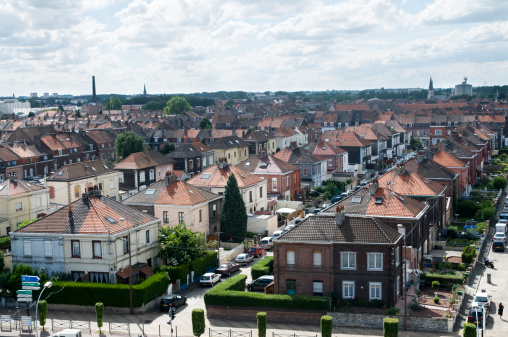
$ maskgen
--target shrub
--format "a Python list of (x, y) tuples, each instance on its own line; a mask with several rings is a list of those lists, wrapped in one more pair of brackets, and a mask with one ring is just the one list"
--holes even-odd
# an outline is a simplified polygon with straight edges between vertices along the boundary
[(384, 318), (383, 321), (383, 336), (386, 337), (397, 337), (398, 335), (399, 324), (399, 320), (396, 318)]
[(438, 269), (442, 270), (445, 269), (452, 269), (452, 263), (450, 262), (442, 262), (438, 263)]
[(216, 267), (217, 265), (217, 252), (215, 251), (206, 251), (203, 256), (190, 262), (189, 263), (189, 269), (193, 271), (194, 271), (194, 277), (196, 277), (202, 275), (207, 272), (212, 268)]
[(103, 318), (104, 308), (104, 304), (100, 302), (97, 302), (95, 305), (96, 316), (97, 320), (97, 325), (99, 328), (101, 334), (101, 328), (103, 325)]
[(321, 333), (321, 337), (331, 337), (332, 335), (333, 323), (333, 319), (331, 316), (325, 315), (323, 316), (322, 316), (320, 321)]
[(439, 296), (438, 298), (437, 296), (433, 298), (434, 303), (438, 303), (440, 301)]
[(201, 336), (205, 331), (205, 321), (204, 310), (202, 309), (197, 308), (192, 310), (192, 321), (193, 335), (197, 337)]
[(440, 282), (436, 280), (437, 281), (432, 281), (432, 288), (436, 289), (440, 287)]
[(410, 305), (410, 309), (414, 311), (420, 311), (424, 308), (423, 307), (420, 303), (416, 302), (412, 302)]
[(11, 237), (8, 236), (0, 238), (0, 249), (11, 249), (11, 245), (10, 238)]
[(466, 268), (464, 263), (460, 263), (458, 266), (458, 270), (464, 271)]
[(503, 189), (506, 187), (507, 183), (506, 179), (503, 177), (495, 177), (492, 182), (493, 187), (496, 189)]
[(482, 220), (487, 220), (492, 219), (495, 213), (495, 208), (492, 206), (488, 207), (486, 207), (481, 209), (480, 216)]
[(189, 265), (187, 264), (180, 264), (182, 265), (174, 266), (156, 266), (154, 270), (157, 274), (157, 272), (162, 272), (166, 274), (168, 276), (172, 283), (176, 283), (176, 282), (179, 278), (182, 285), (187, 283), (187, 276), (189, 273)]
[(464, 276), (461, 274), (443, 274), (427, 273), (423, 273), (420, 275), (420, 279), (428, 283), (432, 283), (434, 281), (438, 281), (440, 282), (440, 286), (450, 286), (454, 284), (462, 284), (463, 282)]
[(477, 334), (476, 329), (476, 325), (471, 323), (465, 323), (464, 326), (463, 333), (463, 337), (476, 337)]
[(476, 213), (480, 208), (480, 205), (475, 202), (471, 200), (461, 200), (463, 201), (459, 201), (456, 214), (457, 213), (461, 215), (461, 217), (470, 218), (474, 217)]
[(257, 315), (257, 321), (258, 333), (258, 337), (266, 337), (267, 320), (267, 316), (266, 312), (258, 312)]
[(385, 315), (398, 315), (400, 311), (400, 309), (393, 307), (394, 308), (389, 308), (385, 310)]
[(39, 322), (43, 329), (44, 332), (44, 327), (46, 322), (47, 314), (47, 302), (46, 300), (42, 300), (38, 302), (38, 309), (37, 307), (38, 312), (38, 316)]
[(273, 273), (273, 256), (267, 256), (260, 260), (255, 264), (252, 266), (251, 271), (251, 276), (253, 280), (265, 275), (269, 275)]
[(462, 261), (462, 263), (471, 263), (473, 260), (475, 256), (476, 246), (468, 246), (466, 247), (465, 247), (461, 255)]

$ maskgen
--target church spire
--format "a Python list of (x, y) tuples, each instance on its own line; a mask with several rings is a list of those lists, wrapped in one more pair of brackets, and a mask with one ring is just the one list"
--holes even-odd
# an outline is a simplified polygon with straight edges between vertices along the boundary
[(433, 95), (434, 97), (434, 93), (433, 82), (432, 77), (430, 77), (428, 93), (428, 97), (426, 98), (430, 99)]
[(146, 91), (146, 85), (144, 84), (143, 96), (144, 94), (146, 97), (147, 92)]

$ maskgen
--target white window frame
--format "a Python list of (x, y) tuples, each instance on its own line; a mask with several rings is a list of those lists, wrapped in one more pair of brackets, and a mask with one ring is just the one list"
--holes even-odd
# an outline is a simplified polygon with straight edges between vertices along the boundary
[[(313, 295), (316, 296), (322, 296), (323, 294), (324, 284), (323, 286), (323, 281), (313, 281), (313, 294), (319, 293), (322, 295)], [(316, 291), (317, 290), (319, 291)]]
[(41, 196), (36, 196), (36, 206), (41, 206), (42, 200)]
[(397, 276), (396, 281), (396, 294), (399, 295), (400, 295), (400, 276)]
[[(383, 253), (367, 253), (367, 270), (372, 271), (383, 271)], [(375, 266), (371, 267), (371, 263), (372, 259), (374, 259), (373, 261), (374, 265)], [(380, 266), (378, 266), (378, 262), (380, 262)], [(380, 261), (377, 260), (380, 258)]]
[[(356, 252), (341, 252), (341, 270), (356, 270)], [(347, 253), (348, 259), (347, 257), (348, 263), (348, 264), (346, 267), (344, 264), (344, 259), (346, 255)], [(350, 254), (353, 254), (354, 259), (353, 264), (353, 266), (349, 266), (351, 265), (351, 261)]]
[(396, 247), (395, 252), (395, 261), (396, 267), (399, 266), (400, 262), (400, 247)]
[(322, 265), (322, 251), (320, 250), (314, 250), (313, 253), (313, 266), (316, 267), (321, 267)]
[[(369, 300), (382, 300), (382, 283), (380, 282), (369, 282)], [(378, 294), (373, 294), (376, 296), (371, 296), (373, 295), (372, 293), (373, 289), (379, 289), (379, 296), (376, 295)]]
[(139, 182), (145, 182), (145, 172), (143, 171), (142, 170), (139, 174)]
[(442, 130), (438, 129), (435, 130), (435, 135), (442, 135)]
[(150, 180), (155, 180), (155, 171), (154, 169), (150, 169), (149, 172), (149, 176)]
[[(345, 299), (353, 299), (355, 296), (355, 282), (353, 281), (342, 281), (342, 298)], [(351, 290), (351, 294), (349, 294), (349, 291), (346, 295), (346, 289)], [(351, 287), (351, 289), (348, 288)]]
[(272, 189), (273, 191), (277, 191), (277, 178), (272, 178)]
[(286, 253), (286, 264), (289, 266), (294, 266), (295, 264), (295, 251), (293, 250), (287, 250)]
[(333, 164), (333, 160), (332, 159), (328, 159), (328, 165), (330, 168)]
[(31, 256), (32, 254), (32, 242), (29, 240), (24, 240), (23, 243), (23, 255), (26, 256)]
[(110, 189), (114, 189), (115, 188), (114, 179), (110, 179)]
[(23, 209), (23, 203), (21, 202), (16, 202), (15, 207), (17, 212), (18, 211), (22, 211)]

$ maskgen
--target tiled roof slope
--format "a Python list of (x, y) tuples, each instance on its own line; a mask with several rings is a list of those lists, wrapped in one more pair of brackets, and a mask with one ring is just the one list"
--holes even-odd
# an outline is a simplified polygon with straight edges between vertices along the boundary
[(424, 177), (432, 179), (443, 179), (450, 180), (454, 179), (456, 174), (450, 171), (436, 162), (428, 159), (422, 155), (421, 162), (414, 158), (408, 161), (404, 164), (406, 169), (411, 172), (415, 172)]
[(124, 159), (115, 166), (115, 169), (141, 169), (150, 167), (154, 167), (158, 165), (165, 164), (173, 163), (175, 161), (170, 158), (165, 156), (156, 150), (151, 150), (153, 151), (148, 151), (133, 153)]
[(307, 218), (299, 224), (278, 238), (277, 241), (286, 242), (315, 242), (338, 243), (374, 243), (391, 244), (397, 242), (401, 236), (398, 232), (374, 218), (360, 217), (346, 217), (342, 225), (337, 225), (335, 219), (335, 215), (320, 215), (318, 216), (312, 216)]
[(446, 188), (446, 187), (434, 181), (427, 179), (416, 173), (407, 171), (403, 168), (396, 168), (386, 173), (378, 178), (379, 186), (388, 186), (389, 183), (394, 192), (407, 196), (436, 196), (442, 194)]
[(96, 196), (83, 197), (67, 206), (16, 231), (18, 233), (42, 233), (65, 234), (71, 234), (71, 227), (69, 223), (69, 210), (73, 212), (74, 226), (74, 234), (114, 234), (132, 229), (158, 219), (136, 210), (128, 206), (101, 195), (94, 195)]
[(111, 168), (99, 161), (90, 161), (88, 162), (83, 162), (70, 164), (66, 164), (58, 170), (53, 174), (47, 178), (49, 180), (62, 181), (85, 178), (88, 177), (96, 177), (94, 176), (110, 173), (115, 171)]
[(228, 165), (225, 168), (219, 169), (217, 165), (212, 165), (198, 175), (189, 180), (188, 179), (188, 183), (195, 186), (208, 187), (225, 187), (228, 179), (231, 174), (234, 173), (240, 188), (254, 185), (264, 180), (259, 177), (246, 172), (240, 168), (234, 166)]
[(40, 191), (45, 189), (44, 187), (22, 180), (14, 180), (9, 178), (0, 183), (0, 196), (7, 197), (18, 195), (35, 191)]
[[(287, 172), (296, 171), (300, 169), (296, 166), (286, 162), (271, 155), (268, 155), (261, 158), (257, 155), (252, 155), (247, 159), (235, 166), (242, 169), (247, 172), (257, 174), (283, 173)], [(261, 163), (267, 163), (262, 165), (260, 165)]]

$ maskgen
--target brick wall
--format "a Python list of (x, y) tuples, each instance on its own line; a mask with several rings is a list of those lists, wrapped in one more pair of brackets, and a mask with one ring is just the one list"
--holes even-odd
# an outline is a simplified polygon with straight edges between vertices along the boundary
[(208, 318), (225, 318), (229, 319), (233, 317), (238, 320), (244, 320), (254, 322), (258, 321), (257, 320), (256, 316), (258, 312), (267, 312), (267, 322), (283, 322), (285, 323), (289, 322), (303, 324), (315, 324), (319, 325), (321, 317), (326, 314), (326, 312), (314, 311), (306, 311), (286, 309), (268, 308), (250, 308), (238, 307), (216, 306), (206, 306), (206, 313)]

